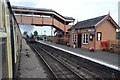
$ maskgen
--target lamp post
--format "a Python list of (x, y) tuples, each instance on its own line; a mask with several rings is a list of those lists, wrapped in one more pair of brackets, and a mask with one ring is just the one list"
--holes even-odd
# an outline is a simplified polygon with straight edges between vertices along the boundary
[(46, 31), (44, 31), (44, 39), (46, 42)]
[(46, 35), (46, 31), (44, 31), (44, 35)]

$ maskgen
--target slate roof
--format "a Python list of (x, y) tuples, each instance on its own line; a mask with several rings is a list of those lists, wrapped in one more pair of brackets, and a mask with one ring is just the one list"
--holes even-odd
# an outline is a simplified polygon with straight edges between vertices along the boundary
[(75, 29), (86, 28), (95, 27), (95, 25), (108, 15), (104, 15), (102, 16), (101, 16), (94, 18), (82, 21), (78, 22), (72, 27), (68, 30), (72, 30), (74, 29), (77, 30)]
[(74, 20), (76, 20), (72, 17), (64, 16), (65, 19)]
[(40, 8), (29, 7), (23, 6), (12, 6), (12, 8), (20, 9), (31, 10), (37, 10), (46, 11), (53, 12), (53, 10), (52, 9)]

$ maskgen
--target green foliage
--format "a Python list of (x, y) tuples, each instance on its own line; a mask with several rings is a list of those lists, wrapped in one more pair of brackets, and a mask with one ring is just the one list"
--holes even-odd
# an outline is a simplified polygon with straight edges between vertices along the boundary
[(25, 35), (27, 35), (27, 31), (26, 31), (22, 33)]
[(116, 36), (118, 36), (116, 38), (120, 40), (120, 31), (118, 32), (116, 32)]
[(37, 36), (37, 40), (40, 40), (40, 38), (41, 37)]
[(38, 32), (36, 31), (34, 31), (34, 36), (38, 36)]
[(68, 41), (66, 40), (64, 40), (63, 43), (65, 45), (67, 45)]

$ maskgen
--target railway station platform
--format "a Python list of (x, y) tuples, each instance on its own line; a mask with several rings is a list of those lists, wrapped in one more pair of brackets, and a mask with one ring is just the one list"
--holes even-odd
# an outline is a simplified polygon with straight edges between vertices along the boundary
[[(20, 62), (19, 79), (20, 78), (46, 78), (47, 75), (46, 74), (42, 66), (41, 67), (41, 62), (40, 64), (39, 59), (31, 49), (26, 43), (26, 42), (23, 38), (22, 40), (22, 48)], [(28, 58), (26, 55), (26, 48), (28, 50), (29, 56)]]
[[(0, 53), (0, 57), (1, 55), (0, 60), (0, 65), (1, 63), (0, 68), (0, 80), (2, 79), (2, 53)], [(1, 50), (1, 46), (0, 48)]]
[(61, 50), (69, 53), (74, 54), (81, 57), (89, 60), (100, 64), (106, 66), (120, 71), (120, 55), (113, 53), (100, 51), (90, 52), (89, 50), (80, 48), (75, 48), (69, 47), (65, 45), (62, 45), (49, 42), (45, 41), (37, 41), (39, 42), (47, 45)]

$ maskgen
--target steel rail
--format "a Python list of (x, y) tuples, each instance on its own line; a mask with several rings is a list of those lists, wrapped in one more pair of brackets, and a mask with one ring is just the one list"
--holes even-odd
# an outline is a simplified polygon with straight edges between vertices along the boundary
[[(99, 76), (97, 77), (103, 80), (107, 78), (113, 78), (118, 79), (119, 77), (119, 72), (112, 70), (111, 70), (107, 67), (97, 64), (96, 65), (93, 61), (93, 63), (90, 61), (86, 61), (85, 59), (83, 60), (82, 58), (80, 59), (77, 58), (79, 57), (66, 53), (65, 54), (64, 51), (59, 50), (57, 49), (43, 44), (44, 45), (40, 45), (50, 53), (53, 54), (53, 53), (58, 54), (60, 55), (57, 56), (61, 55), (61, 54), (58, 53), (62, 53), (62, 56), (63, 58), (63, 52), (64, 53), (64, 56), (64, 57), (72, 62), (73, 61), (74, 63), (78, 63), (76, 64), (78, 65), (82, 64), (83, 65), (79, 67), (83, 67), (83, 69), (84, 69), (88, 72), (90, 72), (95, 75), (97, 76), (95, 77)], [(80, 61), (79, 63), (77, 60), (82, 60), (83, 62)], [(72, 60), (70, 59), (72, 58), (74, 58), (74, 60)], [(90, 68), (86, 66), (89, 66), (90, 64)], [(73, 57), (70, 58), (70, 57), (71, 55)], [(91, 65), (95, 65), (96, 66), (91, 66)], [(41, 44), (42, 43), (39, 43), (37, 44)], [(56, 51), (57, 50), (59, 51)], [(66, 55), (67, 54), (67, 57)]]
[(57, 80), (59, 80), (55, 74), (54, 73), (52, 69), (51, 68), (44, 59), (39, 53), (33, 46), (29, 44), (29, 45), (31, 48), (31, 49), (35, 51), (43, 61), (45, 64), (49, 69), (52, 73), (56, 79)]
[[(72, 78), (79, 78), (79, 80), (85, 80), (85, 78), (83, 78), (83, 77), (79, 75), (75, 72), (66, 66), (57, 59), (51, 55), (50, 54), (49, 52), (48, 52), (44, 49), (39, 46), (35, 45), (32, 45), (32, 46), (37, 53), (38, 54), (40, 55), (40, 56), (51, 70), (53, 74), (54, 74), (57, 79), (59, 79), (59, 77), (55, 71), (54, 73), (55, 69), (54, 71), (52, 67), (51, 69), (51, 64), (49, 64), (50, 60), (49, 59), (49, 63), (47, 60), (44, 60), (48, 58), (45, 54), (44, 58), (43, 55), (40, 54), (39, 50), (40, 52), (40, 49), (46, 53), (43, 54), (47, 53), (47, 55), (54, 59), (53, 62), (54, 60), (58, 62), (57, 65), (59, 63), (61, 65), (62, 63), (62, 67), (67, 69), (65, 69), (66, 73), (68, 68), (68, 72), (72, 72), (72, 75), (77, 76)], [(66, 77), (65, 73), (61, 71), (63, 73), (61, 75)], [(58, 67), (62, 68), (60, 66)], [(52, 66), (54, 66), (53, 64)], [(38, 48), (38, 49), (37, 50), (37, 48)], [(71, 76), (71, 73), (70, 74)], [(68, 75), (67, 74), (67, 76), (68, 76)]]

